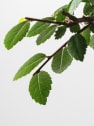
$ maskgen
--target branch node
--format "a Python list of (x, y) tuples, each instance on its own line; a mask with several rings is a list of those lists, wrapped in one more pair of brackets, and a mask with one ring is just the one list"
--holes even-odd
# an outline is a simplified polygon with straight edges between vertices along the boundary
[(76, 17), (67, 12), (63, 10), (62, 9), (62, 14), (67, 17), (71, 20), (75, 22), (76, 21), (78, 20)]

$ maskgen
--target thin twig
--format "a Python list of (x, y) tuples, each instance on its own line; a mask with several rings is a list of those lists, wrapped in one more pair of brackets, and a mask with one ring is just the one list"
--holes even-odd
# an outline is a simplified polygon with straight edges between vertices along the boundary
[(66, 27), (70, 27), (83, 22), (92, 23), (94, 22), (94, 16), (87, 17), (83, 16), (82, 18), (77, 18), (74, 16), (64, 11), (62, 11), (62, 14), (66, 16), (71, 20), (73, 21), (71, 22), (69, 22), (69, 23), (65, 21), (61, 22), (48, 20), (44, 19), (39, 19), (35, 18), (25, 17), (26, 20), (31, 21), (37, 21), (46, 23), (50, 23), (60, 25), (65, 25)]
[(74, 16), (63, 10), (62, 11), (62, 15), (63, 15), (67, 17), (73, 21), (77, 21), (79, 19)]
[[(46, 61), (37, 69), (33, 75), (33, 76), (38, 73), (39, 73), (42, 68), (49, 62), (52, 57), (62, 49), (65, 47), (67, 46), (65, 45), (67, 45), (69, 40), (67, 41), (60, 47), (51, 55), (47, 57)], [(79, 34), (89, 27), (89, 23), (88, 25), (82, 28), (82, 29), (77, 32), (77, 34)]]
[(89, 24), (87, 25), (78, 31), (77, 34), (79, 34), (85, 30), (91, 25)]
[(64, 47), (67, 45), (68, 41), (66, 42), (59, 48), (50, 56), (48, 56), (46, 61), (41, 65), (33, 75), (33, 76), (38, 73), (40, 72), (40, 71), (51, 58)]
[(51, 23), (59, 25), (67, 25), (67, 23), (65, 22), (58, 22), (49, 20), (41, 19), (33, 18), (25, 17), (26, 20), (31, 21), (38, 21), (46, 23)]

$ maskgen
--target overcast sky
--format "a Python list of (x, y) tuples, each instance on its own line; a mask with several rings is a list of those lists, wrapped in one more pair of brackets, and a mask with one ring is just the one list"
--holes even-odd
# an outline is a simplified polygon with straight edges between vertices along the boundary
[[(85, 57), (84, 62), (74, 61), (70, 67), (63, 73), (59, 75), (52, 72), (50, 65), (50, 61), (43, 69), (49, 72), (52, 78), (53, 83), (52, 85), (52, 89), (48, 98), (47, 104), (45, 106), (35, 103), (30, 96), (28, 90), (29, 82), (32, 76), (32, 73), (15, 82), (13, 81), (13, 77), (21, 65), (34, 54), (40, 52), (45, 52), (46, 54), (50, 54), (60, 46), (64, 42), (68, 39), (69, 35), (61, 39), (63, 40), (56, 41), (53, 37), (49, 40), (43, 45), (37, 46), (35, 42), (36, 38), (26, 38), (10, 50), (6, 50), (3, 43), (4, 37), (8, 30), (18, 23), (18, 20), (22, 17), (28, 16), (29, 17), (41, 18), (52, 15), (54, 11), (59, 7), (69, 2), (69, 0), (57, 0), (53, 1), (37, 0), (7, 0), (3, 0), (0, 5), (0, 13), (1, 11), (0, 20), (0, 126), (57, 126), (94, 126), (94, 50), (88, 48)], [(80, 11), (81, 7), (78, 11), (77, 15), (80, 15)]]

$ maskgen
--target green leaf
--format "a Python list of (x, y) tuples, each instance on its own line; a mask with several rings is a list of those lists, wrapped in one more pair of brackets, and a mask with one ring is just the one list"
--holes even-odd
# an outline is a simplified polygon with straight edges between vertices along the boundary
[(78, 23), (77, 25), (75, 25), (70, 27), (70, 31), (75, 33), (79, 31), (80, 29), (80, 27)]
[(89, 45), (90, 39), (90, 28), (88, 28), (81, 33), (82, 35), (86, 40), (87, 45)]
[(6, 35), (4, 41), (5, 47), (8, 49), (10, 49), (25, 37), (25, 36), (28, 31), (30, 25), (31, 24), (27, 21), (20, 23), (13, 27)]
[(90, 26), (90, 30), (94, 33), (94, 24), (93, 22)]
[(90, 48), (91, 46), (94, 50), (94, 35), (92, 35), (90, 39), (90, 44), (89, 42)]
[(62, 72), (69, 67), (69, 66), (72, 62), (72, 58), (67, 49), (68, 48), (63, 48), (65, 49), (62, 49), (57, 53), (56, 54), (53, 58), (52, 63), (52, 70), (56, 73), (61, 73)]
[(75, 10), (79, 5), (82, 0), (72, 0), (70, 6), (69, 7), (69, 11), (67, 11), (71, 14), (73, 14)]
[(68, 44), (68, 50), (71, 55), (77, 60), (83, 61), (85, 52), (86, 52), (86, 47), (87, 47), (85, 38), (81, 35), (79, 34), (75, 34), (77, 35), (72, 36), (69, 41)]
[(91, 15), (94, 11), (94, 5), (90, 4), (90, 2), (88, 3), (86, 3), (84, 7), (83, 11), (85, 15)]
[[(50, 24), (51, 23), (40, 22), (36, 22), (31, 28), (28, 33), (27, 36), (30, 37), (40, 34), (43, 30), (44, 32), (44, 28), (45, 30)], [(55, 18), (49, 17), (47, 17), (43, 19), (47, 20), (53, 20)]]
[(32, 57), (22, 65), (22, 66), (18, 71), (14, 77), (14, 80), (16, 80), (28, 74), (40, 63), (46, 58), (45, 54), (41, 53), (39, 53), (37, 54)]
[(36, 41), (37, 45), (41, 45), (39, 44), (43, 43), (52, 36), (55, 31), (55, 30), (57, 26), (56, 25), (52, 25), (48, 27), (38, 36), (38, 37)]
[(60, 21), (60, 22), (64, 20), (66, 16), (65, 17), (62, 13), (62, 10), (66, 11), (67, 13), (68, 9), (68, 5), (65, 5), (59, 8), (54, 12), (54, 16), (56, 20), (56, 21)]
[(39, 73), (35, 74), (32, 78), (30, 82), (29, 89), (30, 94), (32, 98), (33, 99), (37, 102), (41, 104), (45, 105), (47, 101), (47, 98), (51, 89), (51, 86), (52, 82), (51, 78), (48, 73), (44, 71), (40, 71)]
[(92, 4), (94, 4), (94, 0), (82, 0), (82, 2), (86, 2)]
[(57, 31), (55, 33), (55, 39), (59, 39), (65, 34), (66, 30), (66, 26), (60, 26), (62, 27), (58, 27)]

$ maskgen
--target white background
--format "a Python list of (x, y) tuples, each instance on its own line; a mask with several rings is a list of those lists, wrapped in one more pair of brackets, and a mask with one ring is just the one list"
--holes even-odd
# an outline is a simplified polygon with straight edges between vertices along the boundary
[[(57, 0), (53, 1), (37, 0), (3, 0), (0, 4), (0, 126), (57, 126), (94, 126), (94, 51), (88, 47), (87, 53), (85, 56), (84, 62), (74, 61), (70, 67), (63, 73), (59, 75), (53, 73), (50, 66), (50, 61), (43, 69), (50, 73), (53, 81), (52, 89), (48, 98), (47, 104), (45, 106), (35, 103), (31, 98), (28, 91), (29, 81), (32, 77), (32, 73), (21, 79), (17, 81), (13, 82), (13, 77), (16, 72), (21, 65), (29, 58), (36, 53), (40, 52), (44, 52), (47, 54), (51, 54), (55, 50), (64, 42), (68, 39), (69, 35), (67, 35), (63, 40), (55, 41), (53, 37), (49, 40), (43, 45), (37, 46), (35, 42), (36, 38), (26, 38), (9, 51), (5, 49), (4, 44), (4, 37), (8, 30), (13, 26), (17, 24), (19, 19), (26, 16), (38, 18), (41, 18), (52, 15), (53, 12), (59, 7), (69, 2), (69, 0)], [(79, 15), (81, 7), (76, 14)]]

